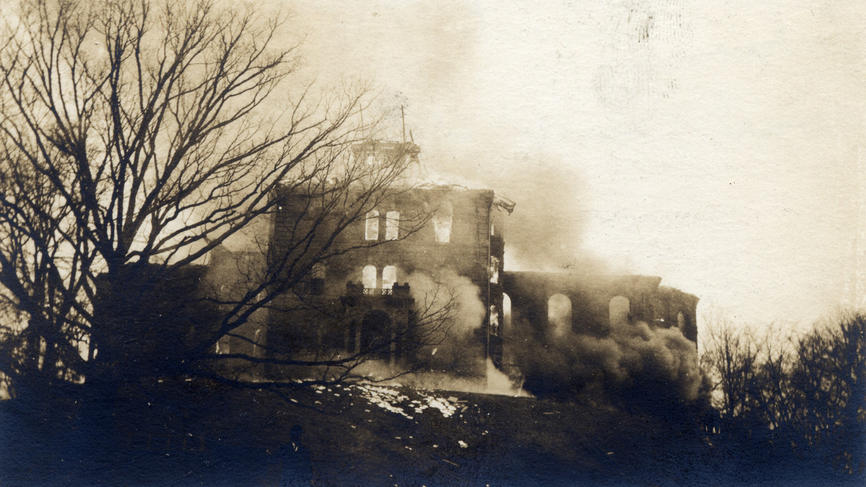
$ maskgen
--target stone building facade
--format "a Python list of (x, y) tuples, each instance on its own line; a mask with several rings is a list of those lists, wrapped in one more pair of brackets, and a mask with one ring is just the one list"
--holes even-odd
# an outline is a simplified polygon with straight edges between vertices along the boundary
[(677, 328), (691, 341), (697, 342), (696, 311), (698, 297), (673, 288), (661, 286), (661, 277), (635, 275), (615, 276), (589, 276), (565, 273), (535, 272), (505, 272), (503, 286), (510, 313), (520, 317), (522, 322), (554, 326), (553, 321), (564, 321), (554, 316), (554, 308), (560, 308), (568, 329), (577, 332), (604, 335), (612, 324), (643, 321), (652, 327), (663, 328)]
[[(557, 326), (580, 333), (604, 336), (613, 324), (644, 322), (655, 328), (678, 328), (688, 340), (697, 342), (696, 311), (698, 297), (660, 285), (661, 278), (648, 276), (590, 276), (565, 273), (505, 271), (504, 221), (516, 204), (488, 189), (470, 189), (459, 186), (431, 184), (393, 190), (362, 217), (337, 233), (333, 248), (348, 249), (320, 262), (305, 264), (300, 256), (298, 266), (309, 265), (306, 279), (237, 331), (244, 339), (227, 337), (220, 341), (220, 348), (264, 357), (269, 349), (292, 350), (297, 358), (323, 360), (348, 357), (365, 351), (381, 362), (402, 367), (419, 362), (419, 308), (418, 286), (409, 285), (414, 275), (436, 276), (446, 271), (469, 282), (482, 312), (473, 315), (472, 336), (460, 343), (459, 354), (476, 358), (470, 368), (449, 367), (449, 371), (462, 375), (484, 375), (488, 360), (501, 369), (510, 369), (508, 346), (514, 326), (530, 326), (540, 332)], [(307, 197), (286, 190), (274, 195), (280, 203), (269, 224), (268, 244), (271, 255), (291, 255), (298, 240), (314, 223), (322, 230), (307, 244), (317, 246), (315, 239), (333, 235), (333, 219), (304, 223), (312, 215)], [(242, 251), (214, 258), (212, 281), (236, 281), (228, 261), (252, 258)], [(366, 157), (369, 145), (356, 152), (356, 157)], [(258, 372), (278, 376), (280, 371), (271, 370)]]
[[(330, 351), (335, 357), (368, 351), (383, 362), (402, 365), (415, 359), (413, 344), (418, 342), (417, 292), (411, 292), (410, 276), (437, 276), (446, 270), (471, 282), (486, 314), (475, 330), (473, 350), (467, 352), (500, 363), (502, 354), (501, 326), (503, 258), (504, 248), (497, 222), (509, 213), (514, 204), (499, 197), (491, 190), (476, 190), (453, 186), (430, 186), (397, 191), (381, 201), (358, 222), (340, 233), (334, 248), (356, 248), (312, 265), (308, 281), (300, 292), (282, 296), (270, 312), (266, 340), (276, 348), (292, 348), (307, 356), (324, 357)], [(291, 244), (290, 235), (300, 214), (306, 210), (303, 201), (285, 193), (274, 219), (272, 243), (275, 254), (282, 255)]]

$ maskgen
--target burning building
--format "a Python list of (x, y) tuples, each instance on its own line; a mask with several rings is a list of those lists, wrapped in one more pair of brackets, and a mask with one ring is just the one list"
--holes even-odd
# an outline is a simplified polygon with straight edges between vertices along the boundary
[[(307, 355), (320, 356), (327, 351), (341, 352), (343, 356), (365, 352), (390, 365), (418, 361), (418, 344), (431, 341), (421, 339), (420, 309), (437, 296), (447, 294), (453, 305), (453, 333), (466, 333), (461, 352), (500, 364), (502, 356), (501, 315), (503, 293), (501, 285), (504, 246), (499, 222), (513, 210), (515, 204), (491, 191), (443, 185), (422, 185), (390, 191), (369, 210), (360, 221), (339, 233), (334, 248), (353, 249), (312, 265), (309, 280), (300, 292), (283, 295), (271, 309), (266, 340), (277, 348), (292, 348)], [(285, 191), (275, 196), (281, 201), (273, 221), (271, 244), (272, 254), (283, 255), (290, 251), (299, 221), (308, 209), (306, 197)], [(399, 150), (395, 144), (372, 142), (358, 148), (354, 157), (364, 158)], [(456, 367), (461, 375), (479, 372), (474, 365), (441, 363), (441, 367)], [(449, 353), (446, 346), (435, 361), (446, 361)], [(411, 145), (409, 154), (417, 154), (417, 146)], [(326, 226), (333, 222), (317, 223)]]
[[(452, 185), (423, 184), (391, 190), (359, 219), (338, 232), (334, 248), (347, 249), (310, 264), (305, 282), (277, 298), (266, 314), (238, 331), (248, 339), (225, 338), (219, 343), (222, 350), (262, 346), (244, 353), (263, 354), (266, 349), (291, 349), (299, 358), (348, 357), (362, 352), (389, 366), (418, 365), (463, 376), (484, 375), (487, 362), (509, 372), (521, 368), (521, 355), (514, 350), (549, 339), (564, 340), (571, 334), (587, 335), (602, 339), (610, 335), (614, 326), (640, 323), (648, 329), (675, 330), (691, 343), (697, 340), (695, 312), (697, 297), (660, 285), (661, 278), (648, 276), (590, 277), (559, 273), (505, 271), (503, 224), (515, 208), (515, 203), (489, 189), (473, 189)], [(331, 218), (304, 223), (309, 217), (309, 197), (286, 188), (273, 195), (280, 202), (270, 224), (269, 255), (290, 255), (300, 235), (310, 235), (311, 226), (340, 225)], [(420, 316), (437, 294), (448, 293), (454, 314), (448, 337), (434, 342), (424, 339)], [(418, 148), (413, 144), (370, 142), (356, 147), (355, 158), (374, 158), (408, 148), (408, 156), (417, 158)], [(231, 258), (223, 254), (216, 265)], [(324, 230), (321, 235), (331, 236), (336, 233)], [(543, 345), (536, 353), (545, 354)]]

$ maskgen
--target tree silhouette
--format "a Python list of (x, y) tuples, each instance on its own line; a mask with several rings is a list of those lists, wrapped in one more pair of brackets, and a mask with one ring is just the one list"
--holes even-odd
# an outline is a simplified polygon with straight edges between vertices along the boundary
[[(718, 393), (716, 404), (722, 418), (722, 441), (735, 443), (743, 458), (757, 458), (772, 454), (791, 461), (809, 468), (832, 468), (838, 473), (863, 475), (866, 470), (866, 373), (866, 315), (856, 314), (841, 317), (836, 323), (820, 326), (787, 343), (779, 343), (773, 335), (762, 341), (733, 330), (730, 325), (716, 324), (707, 333), (702, 362)], [(822, 475), (820, 470), (812, 475)]]
[[(352, 156), (350, 148), (371, 132), (374, 123), (360, 124), (358, 113), (368, 105), (365, 89), (347, 90), (317, 97), (311, 84), (298, 88), (290, 83), (297, 71), (298, 47), (277, 46), (278, 20), (259, 21), (251, 11), (223, 10), (209, 0), (189, 2), (25, 0), (5, 20), (0, 48), (0, 283), (4, 310), (2, 370), (17, 394), (79, 379), (115, 381), (151, 374), (182, 373), (221, 377), (213, 372), (213, 346), (283, 294), (296, 291), (317, 263), (353, 249), (339, 245), (339, 235), (390, 193), (411, 160), (401, 149), (373, 166)], [(218, 247), (272, 216), (282, 201), (278, 194), (299, 194), (308, 201), (290, 247), (277, 256), (258, 239), (266, 264), (229, 300), (196, 289), (201, 266)], [(175, 347), (157, 358), (135, 355), (142, 341), (155, 336)], [(335, 360), (295, 361), (295, 366), (328, 365), (349, 373), (364, 357), (357, 356)], [(291, 362), (287, 355), (273, 354), (269, 360)]]

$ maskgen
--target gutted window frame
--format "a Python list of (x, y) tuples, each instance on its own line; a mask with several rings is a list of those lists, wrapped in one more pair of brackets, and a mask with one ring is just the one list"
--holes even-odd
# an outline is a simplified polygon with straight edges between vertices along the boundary
[(364, 236), (365, 240), (370, 241), (377, 241), (379, 238), (379, 211), (374, 209), (370, 211), (366, 214), (365, 221), (365, 229)]
[(436, 210), (432, 218), (432, 222), (434, 229), (434, 235), (436, 243), (443, 244), (450, 243), (453, 230), (453, 215), (454, 211), (452, 203), (446, 200)]
[(385, 265), (382, 270), (382, 284), (381, 286), (383, 294), (391, 294), (393, 287), (397, 282), (397, 267), (394, 265)]
[(400, 212), (396, 210), (386, 211), (385, 218), (385, 240), (395, 240), (399, 239), (399, 228)]
[(365, 293), (369, 293), (373, 290), (377, 288), (378, 270), (376, 266), (371, 264), (363, 266), (361, 273), (361, 280), (363, 288)]

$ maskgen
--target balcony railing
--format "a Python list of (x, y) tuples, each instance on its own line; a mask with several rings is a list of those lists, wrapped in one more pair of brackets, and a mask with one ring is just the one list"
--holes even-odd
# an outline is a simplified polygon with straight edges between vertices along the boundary
[(363, 290), (363, 295), (374, 296), (381, 295), (386, 296), (393, 295), (393, 288), (366, 288), (366, 286)]

